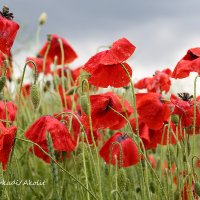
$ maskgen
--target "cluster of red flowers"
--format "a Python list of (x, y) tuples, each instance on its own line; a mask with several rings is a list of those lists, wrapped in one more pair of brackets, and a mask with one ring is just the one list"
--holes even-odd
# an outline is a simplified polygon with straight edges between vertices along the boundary
[[(139, 89), (147, 89), (147, 93), (140, 93), (136, 94), (136, 107), (134, 108), (123, 96), (112, 91), (101, 94), (94, 93), (100, 88), (108, 88), (108, 86), (119, 88), (129, 86), (132, 76), (132, 70), (127, 61), (134, 52), (136, 47), (132, 44), (126, 38), (122, 38), (113, 43), (111, 47), (107, 50), (99, 52), (90, 58), (83, 66), (73, 70), (66, 66), (62, 66), (72, 62), (77, 58), (77, 54), (65, 39), (54, 34), (53, 33), (38, 53), (36, 57), (28, 57), (27, 61), (32, 60), (36, 64), (38, 73), (43, 73), (44, 76), (50, 74), (53, 78), (57, 77), (58, 81), (53, 87), (60, 95), (63, 110), (51, 116), (42, 116), (26, 129), (24, 136), (36, 144), (31, 147), (29, 151), (49, 164), (50, 158), (36, 145), (39, 145), (44, 151), (48, 152), (48, 147), (46, 135), (48, 131), (52, 139), (54, 149), (56, 153), (57, 159), (64, 159), (70, 152), (74, 151), (81, 139), (81, 132), (85, 132), (84, 141), (90, 145), (100, 145), (99, 154), (107, 164), (117, 165), (120, 167), (127, 167), (137, 164), (142, 157), (139, 153), (139, 149), (142, 145), (146, 150), (155, 148), (160, 145), (174, 144), (185, 137), (185, 134), (193, 134), (194, 117), (195, 117), (195, 133), (199, 133), (200, 121), (200, 113), (199, 106), (196, 107), (196, 116), (194, 116), (194, 105), (193, 97), (187, 93), (183, 93), (176, 95), (172, 93), (169, 100), (165, 99), (162, 93), (168, 93), (171, 85), (171, 78), (183, 78), (189, 75), (190, 71), (200, 73), (199, 60), (200, 52), (200, 48), (196, 48), (190, 49), (184, 57), (178, 63), (173, 72), (169, 69), (165, 69), (161, 71), (156, 71), (154, 77), (148, 77), (138, 81), (134, 86)], [(2, 122), (0, 125), (0, 161), (5, 169), (13, 145), (17, 127), (12, 125), (16, 115), (17, 107), (10, 101), (0, 101), (0, 118)], [(0, 11), (0, 66), (3, 66), (3, 60), (10, 58), (10, 50), (14, 41), (19, 25), (12, 20), (13, 16), (5, 7), (2, 13)], [(30, 94), (30, 84), (25, 84), (22, 89), (22, 94), (26, 100)], [(132, 134), (139, 134), (141, 141), (140, 145), (133, 140)], [(88, 88), (85, 87), (81, 73), (87, 73)], [(123, 129), (129, 123), (134, 133), (123, 132)], [(56, 64), (61, 66), (53, 70), (51, 69), (51, 65)], [(112, 130), (113, 135), (105, 134), (107, 129)], [(197, 106), (200, 104), (200, 97), (196, 97)], [(29, 62), (29, 67), (34, 68), (33, 63)], [(82, 91), (80, 94), (78, 88), (82, 87)], [(90, 91), (92, 95), (88, 95)], [(108, 138), (106, 142), (104, 138)]]

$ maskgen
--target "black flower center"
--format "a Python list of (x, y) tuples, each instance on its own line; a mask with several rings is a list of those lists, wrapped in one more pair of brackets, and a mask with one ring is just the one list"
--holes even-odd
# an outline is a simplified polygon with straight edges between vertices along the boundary
[(8, 19), (11, 20), (14, 18), (13, 13), (11, 13), (9, 12), (9, 8), (6, 6), (4, 6), (2, 10), (1, 12), (0, 10), (0, 15), (3, 17)]
[(122, 135), (117, 137), (117, 140), (116, 138), (117, 142), (119, 142), (120, 143), (129, 137), (127, 133), (126, 133)]
[(193, 95), (191, 95), (188, 93), (184, 93), (186, 92), (182, 93), (178, 93), (178, 96), (184, 101), (190, 101), (193, 97)]

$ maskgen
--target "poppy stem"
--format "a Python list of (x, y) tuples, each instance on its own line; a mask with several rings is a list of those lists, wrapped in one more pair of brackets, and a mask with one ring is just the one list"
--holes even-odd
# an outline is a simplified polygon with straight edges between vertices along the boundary
[(59, 168), (64, 172), (70, 176), (75, 181), (85, 190), (95, 199), (97, 200), (97, 199), (94, 194), (83, 185), (77, 178), (68, 171), (61, 166), (50, 154), (45, 151), (44, 151), (42, 147), (36, 143), (32, 142), (32, 141), (17, 137), (14, 139), (18, 140), (28, 143), (29, 143), (36, 146), (46, 155), (54, 161)]

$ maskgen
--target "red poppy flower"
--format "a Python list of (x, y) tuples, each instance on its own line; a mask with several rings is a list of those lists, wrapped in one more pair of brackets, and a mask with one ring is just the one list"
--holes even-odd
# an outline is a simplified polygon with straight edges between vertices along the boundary
[[(27, 61), (31, 60), (32, 61), (36, 64), (37, 70), (38, 73), (42, 73), (43, 71), (43, 67), (44, 59), (40, 57), (29, 57), (25, 60)], [(45, 75), (50, 74), (52, 74), (51, 67), (50, 68), (51, 63), (47, 61), (45, 66), (44, 73)], [(29, 61), (28, 66), (31, 67), (33, 69), (34, 69), (34, 65), (30, 62)]]
[(148, 92), (153, 92), (162, 93), (162, 91), (165, 91), (166, 94), (169, 90), (171, 85), (170, 75), (171, 77), (171, 70), (169, 69), (165, 69), (162, 71), (156, 71), (154, 76), (152, 77), (142, 79), (138, 81), (135, 85), (136, 88), (141, 89), (147, 89)]
[[(152, 149), (156, 148), (158, 144), (163, 145), (171, 144), (175, 144), (177, 143), (176, 139), (173, 134), (172, 131), (174, 131), (174, 133), (176, 136), (179, 141), (181, 137), (180, 135), (180, 131), (179, 130), (177, 134), (176, 132), (176, 128), (174, 124), (172, 123), (171, 123), (168, 131), (168, 126), (164, 126), (160, 129), (158, 130), (154, 130), (150, 129), (139, 117), (139, 128), (140, 138), (141, 138), (144, 145), (145, 149)], [(130, 121), (133, 131), (136, 132), (136, 121), (134, 118), (130, 120)]]
[(0, 51), (7, 55), (11, 54), (10, 53), (10, 50), (14, 42), (14, 40), (16, 36), (17, 32), (19, 28), (19, 25), (15, 22), (12, 20), (13, 16), (12, 13), (9, 13), (9, 9), (5, 7), (4, 7), (2, 12), (0, 12)]
[[(74, 141), (77, 145), (78, 139), (79, 137), (81, 132), (81, 128), (80, 124), (75, 117), (71, 117), (73, 116), (69, 114), (64, 114), (66, 115), (61, 115), (56, 118), (60, 121), (61, 121), (65, 122), (68, 128), (70, 128), (69, 130), (71, 135), (72, 135)], [(89, 144), (93, 144), (92, 135), (90, 129), (86, 129), (85, 131), (87, 139), (85, 137), (85, 141), (87, 144), (87, 140)], [(93, 131), (93, 136), (96, 143), (101, 139), (101, 134), (96, 130)], [(80, 114), (78, 110), (78, 112), (74, 112), (74, 114), (80, 121), (81, 123), (81, 112)], [(62, 111), (65, 112), (71, 112), (71, 110), (66, 109)], [(59, 113), (55, 114), (53, 115), (56, 116), (59, 114)]]
[[(12, 60), (12, 56), (10, 53), (9, 56), (5, 56), (0, 50), (0, 67), (3, 67), (3, 68), (1, 68), (0, 75), (1, 77), (2, 75), (2, 74), (6, 73), (6, 78), (9, 80), (11, 80), (11, 76), (13, 71)], [(9, 61), (9, 66), (6, 67), (6, 68), (2, 66), (4, 65), (3, 64), (6, 59)]]
[(189, 76), (190, 72), (198, 72), (199, 76), (200, 74), (200, 48), (192, 48), (188, 50), (186, 55), (179, 61), (174, 70), (172, 74), (172, 78), (178, 79), (177, 78), (181, 79)]
[(28, 97), (30, 94), (30, 92), (31, 84), (29, 83), (22, 86), (22, 94), (24, 97)]
[[(5, 103), (4, 101), (0, 101), (0, 119), (3, 120), (7, 120), (13, 122), (15, 119), (16, 114), (17, 110), (17, 108), (12, 101), (8, 101)], [(6, 124), (5, 122), (4, 125)]]
[[(108, 92), (104, 94), (94, 95), (90, 96), (91, 107), (91, 111), (92, 125), (94, 129), (102, 129), (109, 128), (113, 130), (118, 130), (120, 129), (127, 123), (125, 119), (111, 109), (112, 108), (124, 116), (129, 116), (133, 113), (133, 109), (128, 102), (128, 101), (124, 100), (118, 95), (112, 92)], [(87, 114), (82, 111), (82, 120), (84, 125), (88, 128), (89, 128), (89, 118)]]
[[(116, 133), (106, 141), (102, 147), (99, 152), (100, 156), (104, 159), (107, 164), (117, 165), (116, 164), (116, 160), (117, 158), (117, 163), (119, 167), (129, 167), (129, 166), (137, 164), (139, 160), (138, 154), (138, 150), (136, 145), (128, 135), (118, 132)], [(122, 151), (121, 153), (120, 148), (118, 144), (115, 144), (116, 142), (120, 143)]]
[(78, 95), (77, 94), (73, 95), (67, 95), (65, 89), (64, 91), (64, 95), (63, 92), (62, 85), (59, 85), (58, 89), (59, 91), (59, 95), (60, 95), (63, 107), (63, 108), (67, 108), (71, 110), (73, 105), (73, 102), (76, 101), (77, 101), (78, 97)]
[(47, 130), (51, 136), (53, 144), (54, 149), (59, 152), (64, 151), (70, 152), (74, 150), (75, 148), (75, 144), (72, 139), (70, 135), (66, 126), (58, 120), (55, 118), (51, 116), (42, 116), (37, 120), (29, 127), (25, 133), (25, 137), (41, 146), (45, 151), (47, 148), (47, 143), (46, 138)]
[(10, 153), (14, 143), (15, 134), (17, 129), (15, 126), (12, 126), (8, 128), (5, 128), (3, 124), (0, 121), (0, 163), (2, 163), (3, 170), (6, 170), (6, 166), (9, 158)]
[[(64, 52), (64, 64), (70, 63), (74, 61), (77, 57), (77, 55), (76, 53), (69, 44), (64, 38), (57, 36), (59, 35), (52, 34), (51, 37), (50, 48), (47, 56), (47, 60), (51, 63), (54, 63), (55, 56), (57, 56), (58, 59), (57, 62), (58, 65), (62, 64), (62, 60), (61, 49), (60, 44), (58, 40), (60, 38), (62, 41)], [(44, 46), (42, 48), (39, 53), (40, 56), (44, 57), (46, 51), (48, 46), (48, 42), (46, 42)]]
[(98, 87), (106, 87), (111, 86), (119, 88), (119, 87), (126, 86), (128, 85), (130, 81), (128, 76), (125, 70), (123, 69), (122, 65), (122, 63), (132, 77), (132, 70), (130, 66), (126, 63), (124, 63), (133, 53), (135, 49), (135, 46), (130, 43), (127, 39), (123, 38), (113, 43), (111, 49), (97, 53), (97, 54), (90, 58), (88, 62), (84, 65), (83, 69), (92, 75), (89, 79), (88, 78), (89, 83)]
[(161, 129), (163, 127), (163, 123), (169, 119), (170, 115), (170, 110), (168, 105), (160, 94), (156, 93), (143, 93), (139, 94), (136, 94), (137, 105), (137, 109), (138, 113), (141, 118), (142, 121), (147, 124), (147, 125), (150, 129), (157, 130)]
[[(172, 103), (174, 106), (174, 110), (172, 114), (174, 114), (178, 115), (180, 120), (181, 120), (181, 126), (184, 127), (188, 127), (193, 126), (194, 114), (194, 104), (193, 100), (191, 100), (193, 96), (191, 96), (187, 93), (180, 93), (178, 94), (180, 98), (176, 97), (173, 93), (170, 98), (170, 99)], [(198, 106), (196, 106), (196, 126), (199, 127), (200, 125), (200, 112)], [(197, 97), (197, 105), (199, 101)]]

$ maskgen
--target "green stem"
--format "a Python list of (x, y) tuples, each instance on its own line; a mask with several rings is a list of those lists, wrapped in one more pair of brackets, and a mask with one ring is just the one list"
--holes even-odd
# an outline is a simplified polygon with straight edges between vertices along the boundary
[(32, 141), (21, 138), (16, 137), (15, 139), (29, 143), (36, 146), (46, 155), (54, 161), (59, 168), (64, 172), (70, 176), (75, 181), (84, 189), (95, 199), (97, 200), (98, 199), (94, 196), (95, 195), (91, 193), (78, 179), (73, 175), (62, 167), (52, 156), (45, 151), (44, 151), (42, 147), (36, 143), (32, 142)]

